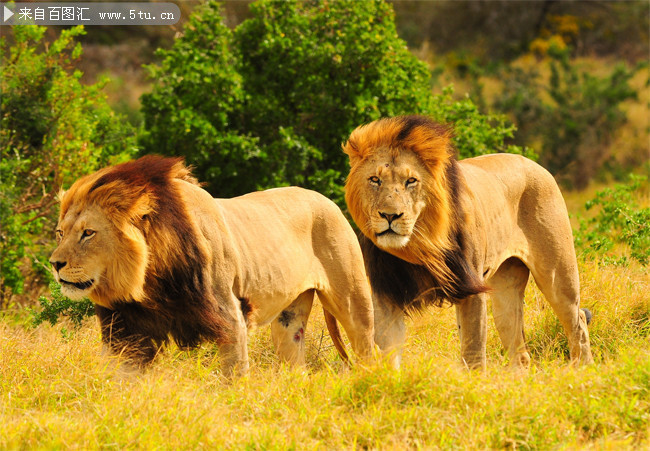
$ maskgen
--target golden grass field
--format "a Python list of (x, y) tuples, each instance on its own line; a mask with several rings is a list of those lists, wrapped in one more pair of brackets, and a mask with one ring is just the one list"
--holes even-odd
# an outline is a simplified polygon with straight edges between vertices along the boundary
[[(268, 327), (250, 331), (251, 372), (245, 377), (230, 384), (219, 376), (219, 358), (215, 347), (207, 343), (190, 353), (168, 346), (144, 374), (125, 373), (115, 359), (100, 355), (99, 329), (93, 317), (77, 330), (69, 323), (29, 327), (29, 312), (16, 306), (0, 313), (0, 450), (31, 449), (466, 449), (505, 448), (544, 449), (650, 449), (650, 272), (647, 267), (602, 265), (595, 261), (580, 261), (582, 305), (594, 312), (590, 332), (595, 365), (577, 369), (569, 367), (567, 344), (559, 323), (534, 283), (528, 285), (525, 312), (527, 342), (534, 360), (530, 372), (524, 376), (511, 373), (490, 317), (488, 343), (488, 369), (484, 372), (468, 372), (459, 365), (459, 346), (453, 309), (431, 309), (407, 322), (408, 334), (401, 371), (381, 366), (348, 370), (336, 355), (317, 306), (307, 331), (308, 363), (305, 369), (291, 369), (281, 365), (273, 352)], [(601, 185), (580, 194), (568, 193), (566, 199), (575, 228), (579, 224), (574, 213), (587, 214), (582, 207)], [(647, 193), (640, 205), (650, 206)]]
[(139, 375), (119, 370), (119, 361), (100, 355), (99, 331), (94, 319), (89, 319), (75, 332), (70, 324), (27, 326), (28, 316), (24, 310), (6, 311), (0, 318), (0, 449), (445, 449), (506, 448), (555, 449), (559, 448), (646, 449), (650, 446), (650, 275), (647, 268), (602, 266), (595, 262), (581, 262), (582, 304), (595, 314), (590, 329), (595, 365), (577, 370), (569, 366), (566, 340), (556, 318), (534, 283), (529, 284), (525, 308), (527, 340), (534, 362), (528, 375), (510, 373), (491, 318), (488, 343), (488, 369), (484, 372), (468, 372), (458, 365), (459, 349), (453, 309), (432, 309), (408, 321), (408, 337), (401, 371), (383, 367), (345, 369), (327, 337), (321, 311), (316, 307), (307, 333), (308, 363), (306, 369), (291, 369), (281, 365), (273, 352), (268, 327), (250, 331), (251, 372), (245, 377), (229, 384), (220, 377), (216, 347), (206, 344), (191, 353), (170, 347), (163, 351), (149, 370)]
[[(590, 332), (595, 365), (576, 369), (569, 365), (567, 343), (556, 317), (532, 281), (527, 289), (525, 312), (527, 342), (533, 359), (529, 374), (515, 374), (507, 369), (507, 361), (490, 316), (488, 326), (488, 368), (485, 372), (467, 371), (459, 365), (459, 345), (453, 308), (429, 310), (407, 321), (408, 337), (400, 371), (382, 366), (346, 368), (335, 353), (318, 306), (314, 308), (306, 338), (308, 347), (306, 368), (292, 369), (280, 364), (272, 348), (269, 326), (249, 332), (250, 374), (231, 383), (219, 375), (219, 357), (215, 347), (207, 343), (190, 353), (171, 346), (165, 349), (145, 373), (129, 373), (120, 369), (120, 361), (100, 354), (99, 327), (91, 317), (77, 330), (68, 322), (31, 328), (27, 309), (15, 306), (0, 312), (0, 450), (104, 449), (480, 449), (650, 449), (650, 268), (633, 264), (629, 266), (600, 265), (598, 261), (580, 261), (582, 305), (594, 312)], [(642, 70), (632, 82), (640, 97), (623, 105), (630, 122), (617, 131), (611, 144), (617, 161), (648, 147), (650, 88), (646, 84), (648, 69)], [(140, 94), (151, 89), (148, 82), (130, 72), (142, 62), (127, 61), (96, 51), (100, 68), (106, 60), (116, 59), (107, 94), (118, 110), (137, 111)], [(565, 197), (570, 211), (586, 214), (581, 208), (600, 186), (593, 186), (581, 194), (570, 193)], [(481, 78), (488, 104), (500, 90), (502, 82), (496, 78)], [(585, 60), (580, 62), (601, 74), (609, 73), (614, 62)], [(462, 80), (444, 80), (440, 83), (455, 82), (458, 96), (470, 90)], [(116, 54), (136, 58), (137, 51), (124, 52), (124, 46), (115, 48)], [(435, 57), (424, 48), (420, 57), (433, 62)], [(536, 59), (521, 59), (521, 65), (540, 65)], [(572, 225), (579, 225), (573, 214)]]

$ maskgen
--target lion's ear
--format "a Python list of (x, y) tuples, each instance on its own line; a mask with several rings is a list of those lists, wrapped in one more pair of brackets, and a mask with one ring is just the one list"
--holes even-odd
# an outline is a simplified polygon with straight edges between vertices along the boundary
[(353, 140), (348, 140), (342, 147), (344, 153), (348, 155), (349, 159), (350, 166), (352, 167), (356, 166), (356, 164), (360, 162), (362, 158), (357, 144)]
[(138, 223), (142, 217), (153, 212), (156, 206), (154, 197), (148, 192), (144, 186), (130, 185), (121, 180), (117, 180), (97, 188), (95, 192), (95, 201), (105, 209), (111, 212), (111, 215), (124, 221)]
[(146, 216), (152, 213), (155, 209), (155, 201), (153, 197), (149, 193), (145, 192), (138, 197), (132, 205), (129, 212), (129, 217), (130, 215), (132, 221), (139, 221)]

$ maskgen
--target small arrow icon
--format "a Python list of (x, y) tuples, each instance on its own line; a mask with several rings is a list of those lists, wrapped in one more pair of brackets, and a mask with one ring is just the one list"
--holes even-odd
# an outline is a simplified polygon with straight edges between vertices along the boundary
[(5, 22), (15, 14), (9, 9), (5, 6), (4, 7), (4, 20)]

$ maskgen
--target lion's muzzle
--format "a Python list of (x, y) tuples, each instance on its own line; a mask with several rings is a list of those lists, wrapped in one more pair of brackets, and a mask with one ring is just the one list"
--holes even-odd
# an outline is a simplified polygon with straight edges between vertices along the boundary
[(72, 286), (80, 290), (85, 290), (89, 288), (93, 285), (94, 281), (93, 279), (81, 282), (73, 282), (65, 280), (61, 278), (59, 278), (59, 283), (67, 285)]

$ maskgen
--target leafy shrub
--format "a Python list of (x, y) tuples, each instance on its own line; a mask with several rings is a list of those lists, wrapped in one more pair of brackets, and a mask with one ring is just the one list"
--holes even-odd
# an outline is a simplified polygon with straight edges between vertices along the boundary
[(196, 168), (197, 175), (214, 195), (231, 196), (266, 187), (289, 184), (311, 187), (339, 198), (346, 161), (340, 147), (342, 140), (357, 125), (388, 115), (425, 110), (430, 99), (427, 67), (409, 53), (404, 43), (397, 37), (391, 8), (383, 2), (344, 2), (261, 1), (251, 5), (251, 17), (232, 32), (224, 26), (218, 5), (212, 1), (199, 9), (189, 20), (184, 33), (169, 51), (160, 51), (163, 61), (160, 67), (150, 66), (150, 74), (157, 81), (153, 92), (142, 99), (147, 135), (143, 141), (145, 151), (185, 155)]
[(1, 103), (0, 144), (0, 221), (2, 225), (0, 251), (0, 306), (6, 304), (12, 295), (23, 293), (27, 274), (31, 275), (30, 279), (43, 279), (47, 257), (55, 240), (49, 238), (55, 223), (56, 194), (62, 186), (69, 184), (77, 178), (121, 157), (132, 153), (135, 141), (131, 130), (111, 111), (101, 90), (102, 85), (85, 86), (80, 83), (81, 71), (71, 69), (73, 62), (81, 56), (82, 48), (73, 38), (84, 33), (82, 26), (63, 30), (58, 38), (47, 46), (43, 44), (44, 27), (22, 26), (13, 28), (14, 44), (9, 48), (4, 38), (0, 40), (1, 51), (7, 57), (2, 60), (0, 76)]
[[(267, 133), (270, 139), (277, 142), (275, 136), (280, 127), (290, 127), (293, 134), (304, 143), (304, 147), (314, 149), (303, 171), (278, 170), (281, 180), (286, 183), (306, 185), (327, 193), (331, 187), (322, 183), (333, 176), (332, 182), (341, 185), (347, 169), (347, 158), (340, 149), (342, 141), (356, 126), (382, 117), (428, 110), (431, 99), (428, 68), (408, 51), (406, 44), (397, 35), (392, 7), (383, 1), (358, 2), (348, 0), (323, 2), (309, 1), (260, 1), (251, 6), (252, 18), (242, 23), (234, 32), (242, 63), (241, 70), (246, 91), (251, 96), (243, 116), (249, 119), (245, 128)], [(286, 146), (280, 143), (276, 161), (291, 161), (294, 157), (285, 150)]]
[(576, 247), (582, 252), (583, 256), (592, 257), (597, 256), (602, 257), (605, 263), (627, 264), (628, 260), (626, 254), (619, 258), (613, 255), (622, 253), (620, 247), (628, 251), (630, 257), (643, 265), (650, 265), (650, 207), (640, 207), (637, 200), (643, 192), (647, 194), (650, 188), (646, 177), (631, 175), (629, 183), (617, 185), (613, 188), (607, 188), (597, 193), (595, 198), (585, 204), (587, 210), (600, 207), (599, 211), (594, 217), (587, 220), (582, 219), (579, 228), (575, 233)]
[(441, 123), (453, 124), (455, 133), (454, 143), (459, 153), (459, 158), (468, 158), (490, 153), (503, 152), (521, 154), (535, 160), (537, 156), (529, 147), (514, 145), (510, 143), (517, 128), (502, 114), (483, 114), (471, 98), (467, 97), (457, 100), (453, 98), (453, 87), (443, 88), (443, 93), (434, 96), (431, 116)]
[(73, 301), (61, 294), (61, 286), (55, 282), (50, 282), (51, 299), (41, 296), (38, 301), (42, 310), (31, 310), (31, 323), (34, 328), (46, 321), (55, 326), (61, 317), (66, 317), (70, 319), (75, 327), (79, 327), (84, 318), (94, 315), (95, 312), (93, 303), (87, 299), (80, 301)]
[(540, 143), (540, 163), (569, 186), (582, 189), (594, 177), (609, 158), (608, 150), (615, 131), (628, 120), (620, 107), (625, 100), (636, 98), (636, 92), (628, 83), (641, 66), (631, 69), (622, 64), (616, 65), (609, 74), (603, 77), (591, 74), (569, 59), (570, 48), (551, 45), (547, 51), (550, 61), (550, 78), (545, 82), (536, 65), (528, 69), (513, 67), (505, 71), (503, 96), (494, 105), (498, 110), (511, 112), (519, 129), (517, 143)]
[(231, 51), (232, 33), (223, 23), (218, 4), (208, 3), (198, 8), (185, 25), (183, 35), (176, 40), (171, 50), (158, 50), (156, 54), (162, 58), (160, 66), (151, 65), (146, 67), (150, 76), (155, 82), (153, 91), (141, 97), (145, 131), (140, 139), (144, 152), (183, 156), (196, 167), (195, 172), (202, 181), (209, 182), (212, 191), (227, 195), (248, 189), (258, 173), (264, 173), (263, 163), (265, 159), (256, 146), (258, 139), (241, 130), (239, 113), (245, 101), (241, 77), (237, 71), (238, 61)]
[(396, 33), (392, 7), (383, 1), (284, 1), (262, 0), (251, 4), (251, 17), (232, 31), (225, 27), (217, 4), (212, 1), (199, 8), (186, 24), (185, 31), (170, 50), (161, 50), (162, 64), (148, 67), (155, 84), (153, 92), (142, 97), (146, 133), (142, 140), (144, 151), (185, 156), (196, 168), (196, 173), (214, 196), (233, 196), (258, 189), (290, 184), (316, 189), (343, 206), (342, 188), (348, 161), (339, 146), (356, 126), (386, 116), (417, 113), (428, 114), (443, 122), (454, 121), (458, 124), (456, 140), (462, 156), (514, 149), (504, 144), (514, 130), (502, 116), (484, 116), (469, 98), (454, 102), (450, 89), (435, 97), (431, 94), (430, 75), (426, 65), (411, 54)]

